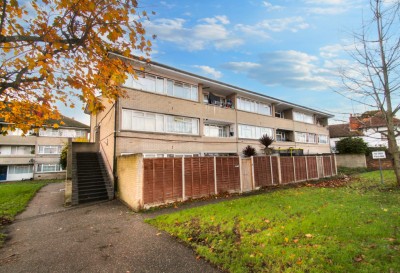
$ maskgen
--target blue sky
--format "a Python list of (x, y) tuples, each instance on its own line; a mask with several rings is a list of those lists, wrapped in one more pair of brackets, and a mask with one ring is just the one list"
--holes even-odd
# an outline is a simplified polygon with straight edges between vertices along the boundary
[[(339, 66), (348, 64), (350, 60), (345, 50), (352, 42), (351, 33), (359, 28), (362, 22), (362, 16), (369, 13), (368, 1), (362, 0), (302, 0), (260, 1), (256, 0), (244, 1), (212, 1), (208, 0), (198, 1), (161, 1), (149, 0), (139, 2), (140, 7), (148, 11), (156, 12), (145, 24), (148, 34), (157, 36), (153, 43), (152, 60), (184, 70), (284, 100), (331, 113), (336, 117), (330, 121), (331, 124), (345, 121), (350, 113), (359, 113), (367, 109), (341, 97), (331, 89), (339, 83), (338, 70)], [(68, 110), (65, 114), (74, 116), (78, 120), (88, 123), (88, 117), (75, 112), (70, 114)]]

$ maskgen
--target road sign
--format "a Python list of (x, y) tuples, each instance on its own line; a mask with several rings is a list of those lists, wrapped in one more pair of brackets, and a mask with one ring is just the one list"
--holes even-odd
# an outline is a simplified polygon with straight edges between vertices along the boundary
[(385, 151), (373, 151), (372, 154), (373, 159), (385, 159), (386, 157)]

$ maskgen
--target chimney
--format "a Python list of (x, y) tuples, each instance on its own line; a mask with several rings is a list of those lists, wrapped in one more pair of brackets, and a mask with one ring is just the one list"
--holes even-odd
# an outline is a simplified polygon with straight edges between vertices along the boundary
[(356, 116), (350, 115), (349, 120), (349, 127), (350, 131), (356, 131), (360, 128), (361, 124), (358, 117)]

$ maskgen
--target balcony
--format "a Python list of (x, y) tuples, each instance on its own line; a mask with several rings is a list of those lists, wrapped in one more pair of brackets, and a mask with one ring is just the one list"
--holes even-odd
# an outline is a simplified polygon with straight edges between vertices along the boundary
[(207, 105), (210, 105), (223, 108), (230, 109), (234, 109), (234, 100), (233, 95), (231, 96), (224, 96), (219, 94), (211, 93), (213, 92), (209, 92), (207, 93), (203, 93), (203, 103)]

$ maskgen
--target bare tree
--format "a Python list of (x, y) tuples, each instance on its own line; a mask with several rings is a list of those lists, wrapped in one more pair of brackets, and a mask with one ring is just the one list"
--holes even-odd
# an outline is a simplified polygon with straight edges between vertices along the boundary
[(399, 28), (400, 24), (400, 1), (386, 0), (370, 0), (370, 4), (371, 16), (369, 21), (364, 21), (359, 32), (353, 33), (354, 41), (354, 51), (350, 51), (350, 55), (356, 64), (341, 70), (341, 77), (344, 88), (340, 92), (353, 100), (380, 111), (387, 125), (387, 132), (384, 132), (388, 140), (388, 149), (393, 157), (394, 163), (394, 169), (398, 184), (400, 187), (400, 166), (399, 149), (396, 139), (397, 130), (394, 121), (394, 117), (400, 109), (400, 36)]

